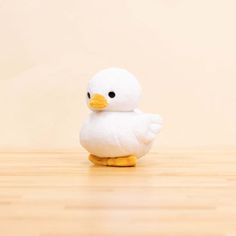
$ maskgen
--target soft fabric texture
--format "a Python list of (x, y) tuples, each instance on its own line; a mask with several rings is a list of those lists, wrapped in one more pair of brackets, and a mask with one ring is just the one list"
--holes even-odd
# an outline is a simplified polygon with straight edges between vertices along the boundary
[(80, 134), (80, 138), (81, 144), (89, 153), (101, 158), (115, 158), (133, 155), (138, 158), (144, 155), (149, 151), (157, 133), (160, 131), (162, 121), (160, 115), (146, 114), (136, 109), (138, 104), (141, 92), (141, 88), (135, 77), (126, 70), (117, 68), (110, 68), (100, 72), (91, 79), (88, 86), (87, 102), (92, 111), (87, 120), (82, 127)]
[(91, 154), (89, 156), (89, 160), (96, 165), (114, 166), (115, 167), (131, 167), (136, 165), (137, 158), (135, 158), (137, 157), (132, 155), (130, 156), (121, 157), (113, 158), (102, 158), (95, 156)]
[[(88, 93), (93, 94), (99, 94), (104, 96), (108, 100), (109, 105), (105, 111), (132, 111), (137, 108), (141, 93), (141, 88), (139, 84), (134, 75), (123, 69), (111, 68), (100, 71), (89, 81), (88, 88)], [(109, 97), (109, 92), (115, 92), (116, 95), (114, 99)], [(87, 97), (87, 103), (89, 100)]]

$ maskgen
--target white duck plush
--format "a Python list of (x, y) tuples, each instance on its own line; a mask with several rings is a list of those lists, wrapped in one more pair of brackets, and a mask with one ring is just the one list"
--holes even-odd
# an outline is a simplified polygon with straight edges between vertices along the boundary
[(135, 76), (128, 72), (127, 70), (118, 68), (109, 68), (99, 72), (89, 81), (87, 93), (87, 102), (88, 106), (92, 111), (87, 120), (81, 128), (80, 137), (81, 145), (90, 153), (89, 160), (96, 165), (115, 166), (135, 166), (137, 159), (143, 156), (149, 151), (157, 133), (161, 130), (162, 118), (158, 115), (143, 113), (137, 109), (138, 103), (140, 99), (141, 92), (141, 88)]

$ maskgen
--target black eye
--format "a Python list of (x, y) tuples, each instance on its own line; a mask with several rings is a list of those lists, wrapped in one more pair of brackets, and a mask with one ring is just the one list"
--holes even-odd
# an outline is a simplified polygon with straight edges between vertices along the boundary
[(88, 91), (87, 96), (90, 100), (91, 96), (89, 92)]
[(115, 92), (112, 91), (108, 93), (108, 94), (110, 98), (114, 98), (116, 96)]

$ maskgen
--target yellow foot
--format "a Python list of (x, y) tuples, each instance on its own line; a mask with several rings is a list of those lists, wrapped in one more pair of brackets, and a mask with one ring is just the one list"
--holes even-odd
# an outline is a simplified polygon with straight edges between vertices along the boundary
[(101, 158), (94, 155), (90, 154), (88, 159), (94, 164), (97, 165), (109, 166), (120, 167), (131, 167), (136, 165), (137, 158), (134, 156), (133, 155), (121, 157), (111, 158)]

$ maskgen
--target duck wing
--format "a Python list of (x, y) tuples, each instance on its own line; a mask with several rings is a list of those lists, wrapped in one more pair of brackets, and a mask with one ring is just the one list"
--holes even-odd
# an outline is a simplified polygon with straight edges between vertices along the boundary
[(153, 142), (157, 134), (159, 133), (162, 126), (162, 119), (160, 115), (149, 114), (141, 113), (143, 114), (139, 114), (136, 120), (134, 129), (134, 133), (137, 138), (139, 142), (146, 144)]

